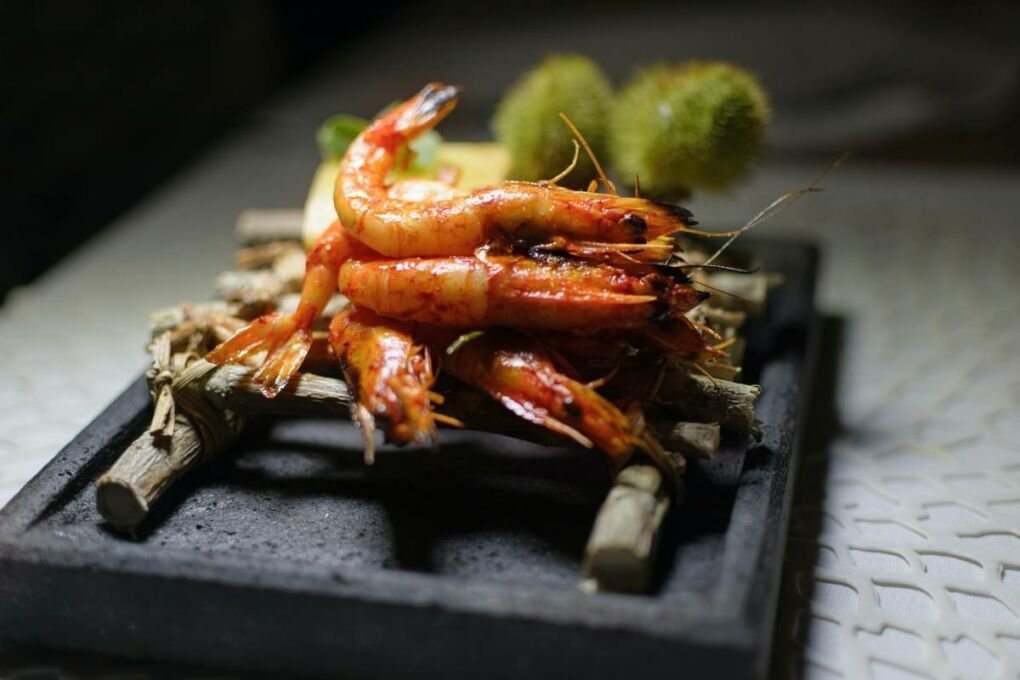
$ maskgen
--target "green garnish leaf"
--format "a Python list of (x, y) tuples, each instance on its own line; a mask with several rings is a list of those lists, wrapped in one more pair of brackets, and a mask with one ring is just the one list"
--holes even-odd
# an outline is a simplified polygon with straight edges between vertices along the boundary
[(337, 114), (327, 119), (319, 128), (316, 134), (316, 139), (320, 153), (325, 160), (342, 158), (349, 146), (354, 140), (369, 123), (366, 119), (346, 114)]
[(433, 169), (437, 163), (439, 149), (443, 139), (441, 135), (434, 130), (429, 130), (412, 141), (408, 146), (413, 155), (413, 159), (408, 167), (409, 172), (425, 172)]
[[(324, 160), (338, 160), (342, 158), (353, 141), (368, 125), (370, 120), (347, 114), (337, 114), (327, 119), (319, 128), (316, 134), (316, 139), (320, 153)], [(395, 165), (398, 170), (397, 174), (422, 175), (434, 170), (438, 161), (438, 152), (443, 140), (440, 134), (430, 129), (412, 141), (407, 148), (400, 150)], [(397, 102), (387, 107), (377, 115), (381, 115), (397, 104)]]

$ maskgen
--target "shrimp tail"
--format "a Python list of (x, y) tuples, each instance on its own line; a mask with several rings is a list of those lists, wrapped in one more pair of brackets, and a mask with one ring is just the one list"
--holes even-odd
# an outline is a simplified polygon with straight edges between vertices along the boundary
[(267, 398), (274, 398), (287, 384), (293, 375), (298, 371), (309, 351), (312, 343), (312, 336), (310, 331), (306, 329), (298, 329), (272, 352), (254, 375), (253, 380), (260, 386), (260, 390)]
[(263, 351), (267, 352), (267, 358), (252, 378), (267, 398), (273, 398), (282, 390), (293, 375), (300, 367), (311, 346), (311, 334), (307, 328), (300, 327), (292, 316), (272, 312), (259, 318), (222, 343), (206, 355), (206, 360), (216, 364), (239, 363)]
[(411, 139), (432, 128), (445, 118), (456, 105), (460, 91), (460, 87), (434, 82), (428, 84), (416, 95), (393, 111), (394, 117), (391, 129), (405, 139)]

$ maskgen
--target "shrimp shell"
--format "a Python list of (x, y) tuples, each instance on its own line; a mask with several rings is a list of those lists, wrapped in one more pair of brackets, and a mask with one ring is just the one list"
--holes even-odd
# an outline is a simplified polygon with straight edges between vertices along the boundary
[(554, 259), (538, 260), (521, 256), (494, 256), (486, 257), (411, 258), (402, 260), (349, 261), (340, 267), (338, 278), (340, 291), (359, 307), (370, 309), (383, 316), (417, 322), (456, 327), (499, 326), (556, 330), (591, 331), (606, 328), (640, 328), (667, 325), (697, 305), (707, 295), (658, 272), (638, 276), (608, 265)]
[(385, 420), (387, 439), (400, 443), (435, 444), (435, 425), (430, 402), (430, 389), (435, 379), (427, 350), (413, 339), (409, 328), (399, 322), (380, 318), (369, 311), (348, 308), (335, 315), (330, 326), (330, 343), (343, 368), (346, 379), (357, 395), (353, 413), (355, 420), (361, 424), (365, 438), (367, 462), (371, 462), (374, 449), (372, 434), (376, 417)]
[(459, 379), (488, 393), (516, 415), (545, 428), (563, 435), (588, 448), (596, 447), (608, 455), (614, 468), (618, 470), (631, 455), (637, 442), (628, 419), (617, 407), (589, 387), (566, 376), (557, 369), (553, 360), (538, 341), (507, 331), (490, 331), (466, 343), (443, 359), (444, 369)]
[(433, 194), (430, 200), (402, 200), (410, 192), (390, 192), (386, 180), (396, 161), (398, 152), (407, 143), (442, 120), (456, 104), (458, 88), (432, 82), (415, 96), (374, 121), (352, 142), (342, 161), (333, 198), (339, 218), (350, 234), (372, 249), (388, 257), (466, 255), (491, 241), (523, 239), (540, 243), (556, 236), (590, 242), (644, 244), (647, 240), (684, 230), (696, 223), (686, 208), (639, 198), (569, 190), (550, 183), (506, 182), (460, 195), (453, 192)]

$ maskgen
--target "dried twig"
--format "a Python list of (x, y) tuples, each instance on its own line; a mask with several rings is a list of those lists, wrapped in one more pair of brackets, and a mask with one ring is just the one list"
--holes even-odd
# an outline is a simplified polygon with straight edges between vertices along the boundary
[(233, 365), (215, 366), (201, 360), (203, 364), (212, 367), (202, 380), (188, 384), (188, 390), (202, 395), (216, 408), (252, 415), (297, 416), (309, 417), (324, 416), (348, 417), (350, 398), (346, 384), (342, 380), (308, 373), (297, 373), (274, 399), (268, 399), (262, 394), (259, 386), (251, 380), (255, 370), (246, 366)]
[(716, 423), (703, 423), (679, 422), (670, 427), (661, 437), (662, 444), (666, 447), (677, 451), (686, 457), (695, 458), (709, 458), (718, 450), (720, 443), (720, 426)]
[(661, 472), (655, 467), (647, 465), (632, 465), (621, 472), (598, 513), (584, 554), (583, 571), (593, 589), (623, 592), (645, 592), (650, 584), (659, 530), (671, 502)]
[(724, 428), (760, 439), (762, 424), (754, 413), (754, 403), (760, 392), (759, 386), (712, 378), (683, 370), (673, 370), (665, 373), (658, 395), (660, 402), (687, 420), (698, 422), (717, 423)]
[(235, 227), (235, 234), (238, 241), (245, 245), (253, 245), (266, 242), (291, 240), (300, 241), (302, 236), (303, 210), (260, 210), (246, 210), (241, 213)]
[[(583, 568), (587, 581), (581, 587), (594, 590), (626, 592), (645, 592), (650, 584), (658, 535), (667, 509), (681, 503), (684, 489), (682, 479), (675, 479), (672, 485), (665, 484), (661, 469), (637, 462), (624, 469), (617, 477), (613, 487), (600, 509), (585, 549)], [(677, 423), (660, 439), (664, 446), (677, 452), (669, 454), (675, 461), (684, 462), (683, 456), (710, 457), (717, 451), (720, 441), (718, 424)], [(683, 467), (673, 467), (681, 475)]]
[[(228, 447), (240, 431), (243, 420), (233, 412), (213, 407), (197, 399), (181, 399), (179, 391), (174, 391), (173, 428), (164, 427), (156, 436), (148, 431), (134, 441), (109, 470), (97, 482), (96, 498), (98, 511), (111, 526), (119, 530), (131, 532), (147, 517), (152, 506), (178, 478)], [(208, 372), (208, 365), (190, 364), (173, 382), (182, 390)]]
[(252, 271), (230, 271), (224, 272), (217, 276), (215, 283), (217, 293), (227, 301), (245, 304), (259, 303), (266, 304), (270, 303), (286, 293), (295, 292), (298, 288), (290, 285), (276, 276), (273, 271), (263, 270)]
[(153, 312), (149, 316), (149, 323), (152, 339), (167, 331), (173, 331), (177, 334), (188, 329), (209, 328), (216, 325), (219, 320), (230, 318), (241, 320), (249, 320), (271, 309), (266, 306), (256, 309), (239, 303), (218, 301), (200, 303), (187, 303)]
[(235, 266), (241, 270), (248, 270), (271, 266), (275, 266), (277, 261), (296, 257), (301, 270), (298, 274), (300, 276), (303, 272), (306, 255), (300, 241), (272, 241), (241, 248), (235, 255)]

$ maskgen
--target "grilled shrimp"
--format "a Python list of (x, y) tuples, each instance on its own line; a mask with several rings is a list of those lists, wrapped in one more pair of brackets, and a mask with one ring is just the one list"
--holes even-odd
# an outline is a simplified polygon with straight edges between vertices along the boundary
[(557, 235), (576, 241), (639, 244), (696, 225), (690, 212), (682, 207), (635, 198), (565, 189), (552, 184), (509, 181), (463, 194), (452, 192), (444, 196), (430, 196), (430, 200), (405, 200), (388, 192), (387, 179), (400, 149), (442, 120), (455, 106), (459, 89), (432, 82), (416, 95), (374, 121), (351, 144), (342, 160), (334, 195), (337, 214), (349, 233), (367, 246), (388, 257), (466, 255), (494, 240), (544, 242)]
[(238, 363), (262, 351), (266, 351), (266, 357), (253, 379), (265, 396), (271, 398), (278, 394), (301, 365), (311, 345), (311, 326), (320, 315), (336, 290), (337, 273), (342, 263), (352, 257), (370, 258), (377, 256), (349, 237), (338, 221), (324, 232), (308, 255), (299, 306), (293, 314), (272, 313), (260, 317), (212, 350), (205, 359), (216, 364)]
[[(253, 379), (266, 397), (271, 398), (281, 391), (290, 378), (299, 368), (311, 345), (310, 329), (336, 291), (337, 273), (341, 264), (350, 258), (369, 259), (379, 256), (351, 237), (337, 220), (320, 235), (306, 260), (306, 270), (299, 307), (293, 314), (272, 313), (261, 317), (242, 329), (207, 355), (207, 360), (219, 364), (240, 362), (255, 354), (265, 351), (267, 355)], [(392, 184), (388, 190), (396, 199), (414, 201), (449, 198), (458, 194), (457, 190), (441, 182), (407, 177)]]
[(398, 321), (382, 319), (371, 312), (348, 308), (337, 314), (330, 323), (330, 344), (343, 369), (348, 384), (354, 392), (355, 400), (352, 410), (355, 421), (363, 428), (366, 462), (373, 462), (375, 418), (381, 418), (385, 420), (387, 438), (393, 442), (433, 445), (435, 441), (435, 421), (438, 415), (431, 412), (430, 389), (435, 379), (428, 350), (413, 340), (409, 327)]
[(654, 329), (669, 326), (704, 299), (706, 294), (673, 280), (669, 275), (657, 272), (635, 275), (611, 266), (550, 258), (541, 259), (513, 256), (422, 258), (343, 263), (338, 278), (340, 291), (360, 308), (370, 309), (381, 315), (404, 320), (452, 327), (505, 326), (524, 328), (589, 332), (601, 329)]
[(639, 440), (632, 431), (630, 420), (615, 406), (590, 387), (567, 376), (557, 369), (551, 356), (538, 341), (509, 331), (490, 331), (465, 343), (443, 359), (443, 368), (457, 378), (486, 392), (519, 417), (563, 435), (588, 448), (596, 447), (607, 454), (615, 470), (619, 470), (627, 461)]

